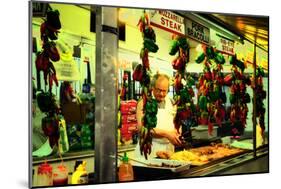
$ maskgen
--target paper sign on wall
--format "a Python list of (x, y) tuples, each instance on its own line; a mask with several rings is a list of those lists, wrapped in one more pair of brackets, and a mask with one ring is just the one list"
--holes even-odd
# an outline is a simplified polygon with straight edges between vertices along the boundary
[(80, 75), (77, 64), (76, 63), (74, 60), (70, 61), (62, 61), (61, 59), (61, 61), (53, 63), (56, 70), (57, 79), (63, 81), (76, 81), (80, 80)]

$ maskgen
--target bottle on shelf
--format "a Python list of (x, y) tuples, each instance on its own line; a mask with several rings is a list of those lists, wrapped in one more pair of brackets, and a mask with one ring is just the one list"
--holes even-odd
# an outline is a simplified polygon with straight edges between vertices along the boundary
[(62, 164), (59, 165), (54, 169), (53, 174), (53, 186), (64, 186), (68, 184), (68, 171), (67, 167)]
[(37, 173), (37, 186), (52, 186), (53, 184), (53, 173), (52, 166), (46, 162), (44, 163), (40, 165), (39, 165)]
[(129, 159), (126, 152), (125, 152), (123, 157), (121, 161), (122, 161), (119, 167), (118, 176), (120, 182), (129, 181), (133, 181), (134, 179), (133, 167), (132, 166), (130, 162), (129, 163)]
[(87, 184), (88, 182), (88, 175), (86, 171), (86, 161), (83, 161), (82, 164), (79, 164), (72, 176), (71, 183), (72, 184)]

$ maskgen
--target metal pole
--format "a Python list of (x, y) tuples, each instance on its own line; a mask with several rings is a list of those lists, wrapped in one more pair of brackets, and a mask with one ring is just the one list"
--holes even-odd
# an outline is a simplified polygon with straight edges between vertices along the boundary
[(95, 115), (96, 120), (95, 123), (95, 179), (97, 183), (103, 183), (116, 182), (117, 164), (117, 111), (118, 77), (117, 70), (118, 41), (117, 18), (117, 8), (114, 8), (97, 6), (95, 9), (96, 11), (96, 99), (95, 104), (96, 108)]
[(256, 78), (256, 39), (254, 45), (254, 50), (253, 65), (254, 71), (253, 69), (254, 73), (253, 72), (254, 76), (254, 80), (253, 97), (253, 146), (254, 158), (256, 158), (256, 124), (257, 126), (256, 119), (256, 87), (257, 83)]
[(32, 2), (29, 1), (28, 4), (29, 11), (28, 26), (28, 38), (29, 42), (28, 55), (28, 63), (29, 61), (28, 68), (28, 89), (29, 93), (28, 106), (29, 117), (28, 118), (28, 160), (28, 187), (31, 188), (33, 187), (33, 166), (32, 161), (33, 163), (32, 152), (32, 130), (33, 132), (32, 123), (32, 103), (33, 99), (32, 94), (33, 96), (32, 78), (32, 18), (33, 12), (32, 10), (33, 6)]

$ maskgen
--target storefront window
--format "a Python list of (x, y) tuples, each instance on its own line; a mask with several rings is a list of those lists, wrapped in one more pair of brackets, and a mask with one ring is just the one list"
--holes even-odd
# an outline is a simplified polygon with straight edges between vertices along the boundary
[(44, 183), (40, 183), (40, 167), (45, 162), (52, 166), (54, 171), (58, 165), (62, 164), (66, 168), (66, 182), (63, 184), (70, 184), (71, 180), (68, 177), (68, 173), (74, 172), (80, 161), (85, 161), (86, 171), (93, 174), (94, 158), (95, 102), (95, 49), (94, 34), (89, 31), (89, 25), (86, 20), (90, 21), (90, 6), (81, 7), (73, 5), (50, 3), (33, 3), (33, 7), (37, 8), (46, 6), (41, 15), (37, 16), (33, 13), (32, 22), (32, 30), (33, 44), (37, 47), (32, 54), (33, 101), (32, 138), (32, 168), (34, 172), (33, 186), (44, 186)]

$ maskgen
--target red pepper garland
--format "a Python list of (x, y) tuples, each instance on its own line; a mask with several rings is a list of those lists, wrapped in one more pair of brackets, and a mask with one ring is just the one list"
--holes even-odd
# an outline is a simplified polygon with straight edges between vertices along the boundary
[[(37, 54), (35, 63), (37, 71), (37, 82), (38, 88), (41, 92), (37, 96), (37, 101), (39, 109), (48, 115), (42, 119), (42, 129), (45, 135), (48, 136), (50, 145), (52, 147), (56, 145), (58, 146), (59, 134), (59, 116), (58, 118), (59, 111), (59, 107), (56, 101), (55, 96), (52, 92), (53, 81), (58, 87), (58, 81), (56, 75), (56, 71), (51, 61), (55, 62), (60, 60), (60, 56), (55, 43), (53, 40), (57, 40), (57, 35), (58, 31), (61, 27), (59, 16), (59, 12), (57, 10), (53, 11), (54, 10), (49, 10), (46, 17), (46, 21), (41, 24), (40, 33), (41, 31), (41, 39), (43, 43), (42, 48), (43, 50)], [(49, 91), (47, 92), (42, 91), (40, 86), (40, 72), (43, 71), (44, 75), (45, 86), (49, 84)]]
[(257, 82), (255, 87), (254, 82), (254, 77), (252, 77), (252, 87), (255, 91), (256, 95), (256, 117), (259, 121), (259, 124), (262, 130), (262, 135), (264, 135), (265, 125), (265, 109), (264, 104), (263, 102), (265, 98), (266, 100), (266, 92), (263, 88), (263, 78), (265, 75), (264, 71), (262, 67), (258, 67), (257, 70), (256, 74), (256, 78)]
[(57, 87), (58, 85), (58, 81), (56, 75), (56, 71), (51, 61), (55, 62), (60, 60), (60, 56), (55, 43), (53, 40), (57, 40), (57, 35), (61, 26), (60, 20), (59, 17), (59, 11), (56, 10), (54, 11), (51, 10), (47, 12), (46, 21), (42, 23), (40, 29), (41, 35), (41, 39), (43, 43), (42, 48), (43, 50), (37, 54), (36, 61), (35, 60), (36, 66), (36, 68), (39, 76), (40, 71), (43, 71), (44, 75), (44, 77), (45, 85), (49, 85), (49, 91), (51, 92), (53, 84), (54, 81)]
[(213, 124), (215, 123), (221, 126), (225, 118), (225, 109), (224, 104), (226, 101), (226, 96), (223, 91), (223, 87), (224, 83), (222, 69), (223, 69), (222, 65), (226, 62), (222, 54), (217, 52), (213, 47), (208, 47), (203, 44), (203, 52), (197, 57), (196, 62), (199, 63), (204, 63), (203, 74), (199, 76), (198, 89), (198, 107), (197, 105), (199, 115), (198, 116), (198, 120), (199, 124), (204, 125), (208, 125), (208, 131), (211, 135), (213, 128)]
[(158, 50), (158, 46), (154, 43), (156, 43), (156, 38), (155, 33), (152, 27), (151, 27), (148, 14), (144, 10), (144, 13), (139, 20), (138, 25), (140, 32), (142, 32), (143, 40), (143, 47), (140, 53), (140, 57), (143, 63), (138, 65), (135, 69), (133, 74), (133, 78), (135, 81), (139, 81), (142, 87), (142, 95), (144, 115), (142, 122), (143, 124), (142, 130), (140, 132), (140, 150), (142, 156), (143, 154), (147, 160), (147, 155), (151, 153), (152, 143), (152, 135), (151, 130), (156, 127), (157, 121), (157, 116), (156, 118), (158, 108), (157, 101), (152, 98), (152, 93), (150, 83), (151, 74), (148, 53), (151, 52), (156, 53)]
[(178, 132), (181, 127), (182, 129), (183, 137), (186, 138), (192, 135), (191, 134), (190, 127), (194, 125), (195, 120), (195, 115), (196, 109), (193, 101), (194, 93), (192, 86), (195, 85), (195, 82), (191, 75), (186, 72), (186, 66), (188, 62), (188, 55), (189, 45), (185, 37), (173, 35), (172, 38), (172, 43), (169, 54), (172, 55), (177, 55), (177, 57), (173, 60), (172, 64), (173, 68), (177, 71), (174, 80), (174, 85), (176, 94), (174, 97), (175, 103), (177, 106), (177, 112), (174, 121), (174, 125)]
[(230, 58), (230, 64), (232, 64), (232, 73), (226, 76), (224, 80), (226, 85), (230, 86), (230, 94), (229, 98), (231, 105), (229, 113), (229, 116), (232, 128), (232, 133), (233, 137), (239, 137), (242, 133), (241, 134), (242, 129), (246, 127), (246, 125), (248, 110), (247, 103), (251, 102), (250, 101), (250, 97), (248, 93), (246, 91), (246, 86), (251, 84), (249, 77), (245, 76), (244, 74), (245, 64), (241, 61), (237, 60), (236, 55)]

